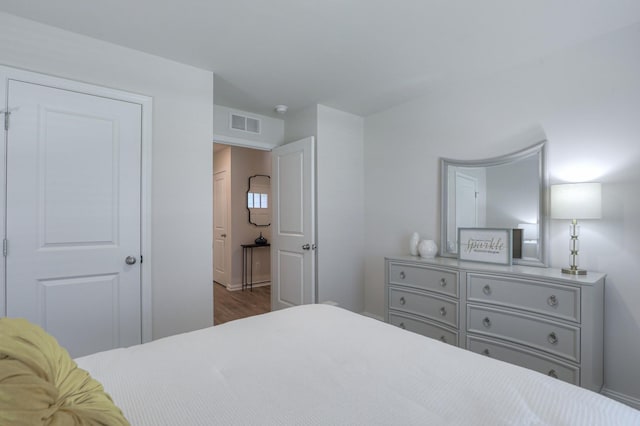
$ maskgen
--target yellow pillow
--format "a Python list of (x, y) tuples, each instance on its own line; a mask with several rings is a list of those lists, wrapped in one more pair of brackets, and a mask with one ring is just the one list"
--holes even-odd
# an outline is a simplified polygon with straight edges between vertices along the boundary
[(111, 426), (130, 425), (119, 408), (114, 405), (109, 395), (105, 393), (101, 384), (90, 376), (88, 372), (78, 368), (65, 349), (59, 346), (58, 342), (41, 328), (23, 319), (0, 318), (0, 425), (107, 425)]

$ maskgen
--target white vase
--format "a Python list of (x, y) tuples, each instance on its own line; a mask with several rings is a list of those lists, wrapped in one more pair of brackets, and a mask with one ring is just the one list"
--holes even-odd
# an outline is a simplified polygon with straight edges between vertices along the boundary
[(420, 239), (418, 232), (414, 232), (411, 236), (409, 243), (409, 249), (410, 253), (412, 256), (416, 256), (419, 254), (418, 250), (418, 246)]
[(432, 240), (422, 240), (418, 245), (418, 251), (421, 257), (428, 258), (432, 258), (436, 256), (438, 249), (436, 243)]

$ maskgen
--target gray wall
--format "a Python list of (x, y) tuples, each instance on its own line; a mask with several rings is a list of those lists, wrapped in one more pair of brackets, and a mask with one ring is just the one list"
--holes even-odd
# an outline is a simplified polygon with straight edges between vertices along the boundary
[(146, 95), (153, 97), (152, 188), (152, 257), (144, 260), (152, 262), (152, 323), (153, 339), (212, 325), (212, 170), (213, 78), (212, 73), (111, 44), (0, 13), (0, 60), (3, 64), (51, 75)]
[(319, 302), (336, 301), (342, 306), (356, 312), (361, 312), (364, 308), (364, 274), (363, 259), (364, 223), (367, 212), (363, 210), (364, 200), (363, 118), (324, 106), (318, 105), (317, 171), (318, 221), (318, 262)]
[(315, 105), (285, 119), (285, 140), (292, 141), (309, 136), (316, 136), (317, 228), (317, 286), (318, 302), (332, 301), (349, 310), (360, 312), (364, 310), (364, 272), (363, 263), (364, 223), (366, 213), (363, 209), (364, 201), (363, 119), (358, 116), (321, 105)]
[[(640, 354), (640, 288), (635, 267), (640, 260), (640, 198), (638, 192), (640, 181), (640, 54), (640, 24), (560, 52), (541, 60), (462, 84), (439, 87), (427, 96), (366, 118), (365, 125), (365, 307), (368, 312), (383, 316), (384, 255), (408, 253), (407, 242), (413, 230), (426, 236), (437, 237), (439, 226), (439, 191), (438, 158), (478, 159), (501, 155), (522, 149), (544, 138), (548, 139), (548, 164), (551, 182), (595, 180), (603, 183), (603, 220), (582, 222), (580, 251), (582, 267), (607, 273), (605, 333), (605, 382), (609, 393), (640, 404), (640, 370), (637, 365)], [(568, 265), (568, 225), (566, 221), (552, 220), (550, 247), (552, 267)]]

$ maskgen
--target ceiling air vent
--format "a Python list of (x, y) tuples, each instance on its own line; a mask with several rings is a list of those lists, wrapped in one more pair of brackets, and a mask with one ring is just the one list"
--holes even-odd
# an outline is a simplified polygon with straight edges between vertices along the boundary
[(260, 120), (253, 118), (237, 114), (231, 114), (231, 118), (230, 123), (231, 128), (235, 130), (239, 130), (257, 134), (261, 133), (260, 132)]

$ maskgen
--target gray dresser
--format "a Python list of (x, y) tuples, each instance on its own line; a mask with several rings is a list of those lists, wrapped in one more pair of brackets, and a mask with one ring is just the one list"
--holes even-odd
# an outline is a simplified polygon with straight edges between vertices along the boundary
[(385, 258), (385, 320), (399, 327), (494, 358), (522, 366), (598, 392), (603, 385), (603, 298), (605, 274), (591, 272), (584, 276), (574, 276), (563, 274), (557, 269), (520, 266), (503, 266), (461, 261), (449, 258), (424, 259), (410, 256)]

